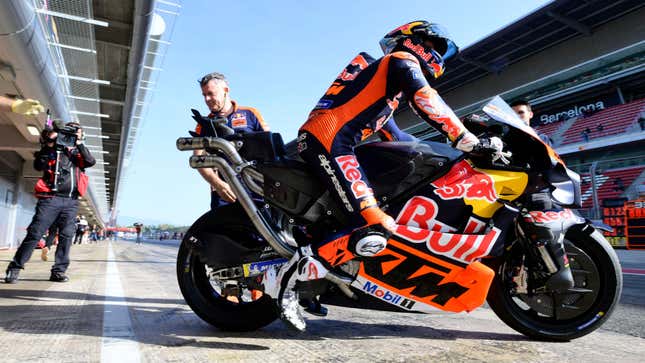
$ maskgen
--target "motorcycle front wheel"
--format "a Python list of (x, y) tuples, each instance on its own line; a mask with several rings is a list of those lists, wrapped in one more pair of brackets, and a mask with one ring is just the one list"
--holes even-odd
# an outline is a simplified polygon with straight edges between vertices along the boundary
[(566, 233), (565, 246), (575, 283), (574, 287), (562, 293), (543, 293), (519, 294), (513, 291), (513, 286), (510, 259), (501, 258), (491, 265), (497, 271), (486, 300), (495, 314), (511, 328), (531, 338), (549, 341), (568, 341), (589, 334), (598, 328), (608, 319), (618, 302), (622, 289), (622, 273), (618, 259), (613, 249), (603, 236), (597, 230), (590, 233), (585, 230), (592, 226), (573, 228)]

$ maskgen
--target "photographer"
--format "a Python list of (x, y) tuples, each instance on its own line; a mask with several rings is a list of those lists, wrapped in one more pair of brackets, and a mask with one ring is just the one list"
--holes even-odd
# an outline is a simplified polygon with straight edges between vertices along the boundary
[(74, 234), (75, 226), (74, 222), (78, 208), (78, 197), (84, 195), (87, 188), (87, 177), (84, 173), (85, 168), (93, 166), (96, 161), (83, 144), (82, 130), (78, 123), (67, 123), (57, 120), (54, 124), (54, 129), (45, 129), (41, 135), (41, 149), (35, 153), (34, 168), (44, 173), (35, 186), (35, 192), (38, 199), (35, 215), (27, 229), (27, 235), (16, 252), (12, 262), (8, 266), (5, 279), (6, 283), (17, 283), (20, 271), (31, 256), (35, 247), (43, 234), (53, 224), (57, 225), (59, 232), (59, 241), (55, 256), (55, 263), (51, 270), (50, 281), (59, 282), (65, 282), (70, 279), (64, 274), (70, 263), (69, 259), (70, 243)]

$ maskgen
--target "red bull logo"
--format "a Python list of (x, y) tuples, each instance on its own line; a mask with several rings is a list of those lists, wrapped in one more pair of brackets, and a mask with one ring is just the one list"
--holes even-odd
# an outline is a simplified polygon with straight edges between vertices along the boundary
[(403, 43), (403, 45), (411, 50), (417, 54), (424, 60), (428, 62), (433, 58), (433, 54), (431, 53), (426, 52), (426, 50), (422, 45), (414, 44), (408, 37)]
[(478, 199), (485, 200), (491, 203), (497, 201), (498, 197), (495, 188), (494, 181), (489, 175), (474, 170), (470, 164), (465, 161), (462, 161), (454, 166), (447, 174), (432, 183), (435, 188), (434, 193), (444, 200), (465, 198), (466, 199)]
[(360, 199), (364, 197), (369, 197), (373, 196), (372, 190), (362, 179), (362, 173), (358, 168), (359, 164), (354, 155), (345, 155), (334, 158), (343, 173), (344, 178), (351, 183), (351, 189), (353, 194), (356, 199)]

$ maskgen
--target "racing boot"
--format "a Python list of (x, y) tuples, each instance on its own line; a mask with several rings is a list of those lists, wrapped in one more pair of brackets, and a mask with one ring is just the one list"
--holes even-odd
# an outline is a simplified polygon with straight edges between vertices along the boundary
[(354, 231), (350, 237), (349, 246), (350, 251), (359, 256), (367, 257), (371, 257), (376, 255), (383, 251), (386, 247), (389, 234), (381, 225), (373, 225)]
[(302, 313), (299, 301), (299, 294), (296, 286), (298, 282), (305, 282), (323, 279), (329, 271), (322, 262), (317, 259), (314, 255), (310, 245), (303, 247), (299, 247), (293, 257), (276, 273), (275, 269), (268, 269), (264, 275), (263, 282), (265, 293), (277, 300), (277, 305), (280, 310), (282, 320), (291, 327), (299, 331), (304, 331), (307, 326)]

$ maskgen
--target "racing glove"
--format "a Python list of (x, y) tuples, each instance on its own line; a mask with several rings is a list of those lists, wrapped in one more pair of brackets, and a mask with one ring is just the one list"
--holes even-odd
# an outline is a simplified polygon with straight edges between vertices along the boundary
[(493, 163), (499, 160), (507, 165), (511, 162), (508, 158), (512, 156), (512, 152), (504, 152), (503, 149), (504, 145), (502, 141), (499, 137), (494, 136), (489, 138), (485, 137), (480, 139), (478, 144), (472, 149), (472, 153), (478, 155), (490, 155)]
[(456, 144), (453, 146), (457, 149), (465, 152), (469, 152), (473, 151), (473, 148), (481, 142), (475, 135), (470, 132), (466, 131), (456, 140)]
[(12, 112), (26, 116), (37, 116), (40, 112), (44, 112), (44, 108), (39, 101), (31, 99), (17, 99), (11, 104), (11, 108)]

